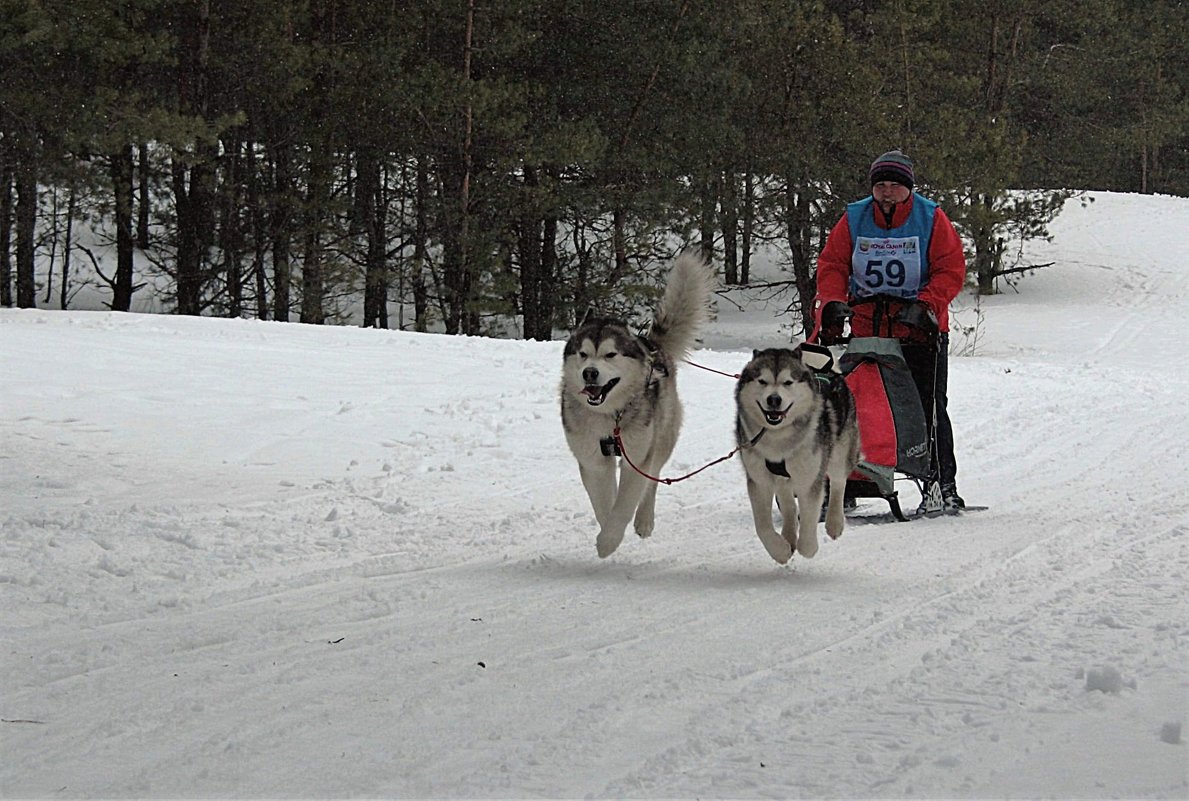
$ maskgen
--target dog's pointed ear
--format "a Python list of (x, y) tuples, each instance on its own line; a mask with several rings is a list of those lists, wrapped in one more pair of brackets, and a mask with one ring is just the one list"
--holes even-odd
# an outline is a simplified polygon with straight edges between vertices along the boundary
[(758, 349), (753, 349), (752, 356), (753, 359), (758, 358), (760, 354), (761, 351)]

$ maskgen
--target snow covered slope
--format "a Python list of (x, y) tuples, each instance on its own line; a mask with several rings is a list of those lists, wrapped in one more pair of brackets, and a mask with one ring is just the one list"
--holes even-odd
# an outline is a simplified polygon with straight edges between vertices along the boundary
[[(1189, 704), (1189, 498), (1189, 295), (1176, 242), (1189, 227), (1188, 199), (1101, 195), (1089, 207), (1073, 201), (1034, 260), (1056, 262), (1002, 295), (984, 300), (976, 355), (950, 361), (961, 492), (991, 512), (905, 524), (855, 525), (811, 559), (775, 566), (753, 534), (740, 467), (732, 461), (660, 491), (654, 537), (629, 540), (607, 561), (594, 556), (595, 523), (556, 417), (561, 345), (237, 321), (77, 312), (0, 311), (0, 795), (7, 797), (928, 797), (1185, 798), (1189, 791), (1184, 725)], [(733, 381), (688, 367), (680, 373), (687, 425), (666, 475), (685, 473), (732, 449)], [(783, 343), (778, 319), (723, 310), (694, 361), (735, 373), (753, 348)], [(959, 320), (974, 320), (974, 298), (963, 297)]]

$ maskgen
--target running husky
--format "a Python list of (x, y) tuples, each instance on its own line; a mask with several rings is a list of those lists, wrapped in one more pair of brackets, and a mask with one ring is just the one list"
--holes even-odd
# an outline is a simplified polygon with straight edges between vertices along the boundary
[[(736, 437), (745, 471), (756, 531), (767, 552), (780, 564), (788, 562), (794, 549), (808, 559), (818, 551), (817, 527), (825, 489), (825, 479), (829, 478), (830, 493), (826, 524), (827, 535), (835, 539), (841, 536), (844, 524), (843, 496), (847, 478), (859, 459), (859, 438), (853, 396), (840, 374), (809, 369), (802, 361), (802, 348), (757, 350), (743, 370), (736, 386), (737, 419)], [(772, 506), (774, 495), (784, 518), (780, 535), (775, 531)]]
[[(571, 336), (565, 345), (561, 389), (561, 418), (568, 444), (578, 462), (581, 477), (600, 527), (596, 543), (599, 557), (607, 557), (617, 549), (632, 518), (637, 535), (647, 538), (653, 531), (657, 484), (621, 463), (613, 431), (618, 427), (624, 452), (640, 471), (656, 477), (674, 450), (682, 420), (682, 409), (676, 390), (676, 364), (694, 345), (696, 332), (706, 321), (715, 275), (706, 263), (690, 253), (677, 258), (648, 336), (635, 336), (622, 321), (601, 318), (585, 321)], [(621, 470), (617, 486), (616, 467)]]

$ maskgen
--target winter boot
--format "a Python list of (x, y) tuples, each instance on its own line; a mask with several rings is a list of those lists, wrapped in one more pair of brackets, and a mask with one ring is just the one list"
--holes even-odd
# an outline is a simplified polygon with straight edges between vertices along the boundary
[(960, 512), (966, 505), (963, 499), (958, 495), (955, 483), (946, 483), (941, 486), (942, 506), (944, 512), (951, 513)]
[(921, 500), (916, 511), (916, 516), (937, 516), (945, 511), (941, 486), (933, 481), (926, 481), (923, 485), (921, 491)]

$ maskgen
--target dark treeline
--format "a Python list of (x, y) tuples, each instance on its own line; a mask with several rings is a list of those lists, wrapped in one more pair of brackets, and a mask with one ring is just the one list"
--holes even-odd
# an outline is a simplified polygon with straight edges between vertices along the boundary
[[(777, 248), (789, 269), (790, 307), (799, 315), (813, 291), (813, 259), (844, 203), (864, 193), (866, 164), (881, 151), (898, 146), (913, 156), (926, 190), (943, 200), (971, 246), (972, 268), (984, 293), (1021, 268), (1011, 244), (1042, 234), (1070, 188), (1189, 194), (1189, 12), (1181, 0), (889, 0), (718, 0), (452, 0), (0, 0), (0, 301), (7, 306), (67, 305), (79, 272), (94, 275), (116, 311), (129, 309), (135, 291), (159, 292), (177, 313), (362, 324), (464, 333), (500, 332), (544, 340), (593, 309), (631, 314), (676, 246), (696, 246), (715, 259), (727, 284), (748, 284), (750, 256), (760, 247)], [(101, 254), (71, 238), (82, 221), (105, 238)], [(153, 287), (138, 286), (137, 251), (152, 264)]]

